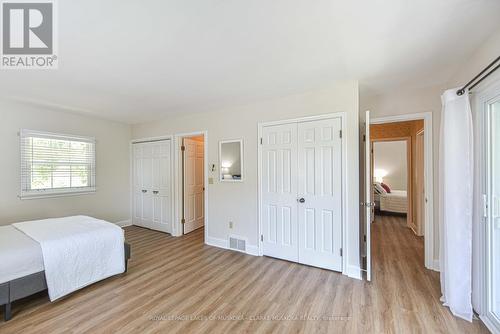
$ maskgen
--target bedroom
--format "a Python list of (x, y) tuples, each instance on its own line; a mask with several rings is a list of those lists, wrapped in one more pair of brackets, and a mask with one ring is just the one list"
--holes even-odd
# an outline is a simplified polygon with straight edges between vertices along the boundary
[[(496, 285), (477, 282), (497, 282), (495, 211), (481, 217), (467, 209), (472, 201), (476, 207), (487, 193), (488, 211), (496, 199), (494, 131), (500, 47), (500, 3), (490, 0), (468, 1), (458, 0), (406, 2), (279, 1), (263, 2), (225, 1), (62, 1), (42, 0), (34, 2), (3, 0), (0, 75), (0, 284), (0, 333), (83, 332), (454, 332), (495, 332), (498, 309), (488, 300), (499, 300)], [(371, 164), (370, 144), (377, 125), (417, 121), (423, 122), (423, 188), (424, 200), (418, 205), (413, 182), (407, 183), (407, 222), (396, 216), (409, 234), (422, 233), (425, 240), (405, 245), (407, 235), (387, 229), (379, 232), (396, 243), (380, 243), (371, 218), (373, 177), (403, 192), (404, 183), (396, 184)], [(473, 125), (492, 131), (474, 130), (474, 143), (487, 142), (471, 153), (466, 120), (470, 113)], [(473, 182), (478, 191), (455, 191), (456, 175)], [(449, 229), (451, 219), (464, 226), (459, 240)], [(464, 178), (471, 160), (476, 165), (474, 177)], [(470, 106), (450, 114), (448, 106), (458, 108), (458, 101)], [(470, 242), (455, 255), (450, 247)], [(459, 269), (462, 286), (452, 285)], [(464, 260), (462, 269), (454, 261), (459, 255)], [(464, 85), (471, 93), (456, 94)], [(447, 306), (440, 302), (441, 293), (446, 297)], [(418, 271), (409, 266), (418, 262)]]

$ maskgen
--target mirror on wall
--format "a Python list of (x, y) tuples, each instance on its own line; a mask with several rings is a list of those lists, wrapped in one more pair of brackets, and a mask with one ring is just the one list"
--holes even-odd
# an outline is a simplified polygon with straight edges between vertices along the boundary
[(219, 142), (219, 173), (221, 182), (241, 182), (243, 179), (243, 140), (226, 140)]

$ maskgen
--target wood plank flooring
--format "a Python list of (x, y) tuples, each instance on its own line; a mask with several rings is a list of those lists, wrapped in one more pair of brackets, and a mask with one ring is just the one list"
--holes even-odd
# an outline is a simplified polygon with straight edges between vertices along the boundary
[(45, 293), (13, 304), (13, 320), (6, 323), (0, 320), (0, 333), (257, 333), (328, 333), (487, 333), (486, 329), (478, 320), (471, 324), (455, 318), (439, 302), (439, 274), (423, 268), (423, 241), (406, 228), (404, 218), (384, 217), (376, 220), (372, 227), (373, 261), (373, 279), (371, 283), (348, 278), (338, 273), (265, 257), (256, 257), (203, 245), (203, 229), (179, 238), (137, 227), (126, 227), (126, 238), (132, 246), (132, 256), (127, 274), (111, 278), (88, 287), (54, 303), (50, 303)]

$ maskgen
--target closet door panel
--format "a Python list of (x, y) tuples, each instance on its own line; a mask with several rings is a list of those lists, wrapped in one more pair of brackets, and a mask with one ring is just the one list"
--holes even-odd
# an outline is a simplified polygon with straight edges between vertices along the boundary
[(262, 157), (262, 181), (261, 188), (262, 198), (261, 219), (262, 223), (263, 253), (265, 255), (292, 261), (298, 261), (297, 222), (297, 123), (267, 127), (263, 128)]
[(342, 140), (340, 136), (341, 124), (340, 118), (298, 123), (298, 197), (303, 199), (298, 206), (299, 263), (340, 271), (342, 270), (342, 258), (341, 254), (342, 242), (342, 186), (341, 182), (342, 174), (342, 161), (341, 146)]

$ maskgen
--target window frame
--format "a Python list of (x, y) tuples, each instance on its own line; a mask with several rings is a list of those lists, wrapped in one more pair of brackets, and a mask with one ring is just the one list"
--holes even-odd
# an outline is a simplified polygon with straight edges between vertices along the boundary
[[(23, 199), (30, 199), (74, 196), (79, 195), (92, 194), (96, 192), (96, 139), (92, 137), (40, 131), (25, 129), (21, 129), (19, 133), (19, 168), (20, 186), (18, 198)], [(91, 143), (93, 146), (91, 165), (88, 177), (89, 177), (89, 186), (83, 187), (52, 188), (46, 189), (27, 189), (26, 185), (31, 183), (31, 171), (27, 172), (23, 172), (23, 168), (27, 163), (26, 156), (23, 151), (25, 138), (36, 137), (42, 138), (81, 142)]]

